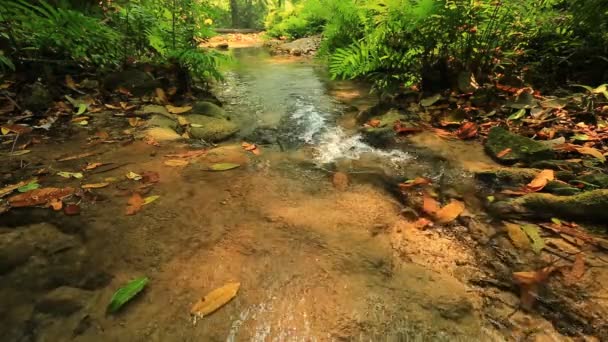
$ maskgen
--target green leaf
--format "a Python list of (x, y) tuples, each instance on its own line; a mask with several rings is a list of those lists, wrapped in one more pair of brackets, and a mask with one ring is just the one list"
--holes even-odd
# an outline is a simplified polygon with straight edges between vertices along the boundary
[(495, 200), (495, 196), (487, 196), (487, 199), (489, 203), (493, 203)]
[(76, 113), (76, 115), (80, 115), (85, 113), (88, 107), (87, 104), (83, 103), (82, 103), (78, 105), (78, 109)]
[(530, 239), (532, 243), (531, 242), (531, 247), (533, 251), (537, 254), (540, 254), (541, 250), (545, 247), (545, 245), (544, 241), (540, 235), (539, 229), (538, 226), (532, 224), (522, 225), (522, 229)]
[(233, 169), (240, 167), (240, 165), (239, 164), (229, 163), (217, 163), (219, 164), (214, 164), (209, 167), (210, 171), (225, 171)]
[(77, 173), (61, 171), (56, 174), (58, 175), (65, 178), (74, 178), (79, 179), (83, 178), (83, 174), (79, 172)]
[(557, 218), (553, 217), (552, 219), (551, 217), (551, 220), (554, 224), (559, 225), (561, 225), (561, 220), (560, 220)]
[(28, 184), (18, 188), (17, 190), (22, 193), (37, 189), (41, 186), (36, 182), (38, 181), (33, 181), (29, 183)]
[(442, 98), (440, 94), (437, 94), (435, 95), (421, 100), (420, 104), (424, 107), (428, 107), (433, 105), (434, 104)]
[(510, 116), (509, 115), (508, 120), (518, 120), (522, 118), (526, 113), (526, 109), (524, 109), (522, 108)]
[(107, 309), (111, 313), (118, 311), (121, 307), (133, 298), (140, 292), (142, 291), (149, 281), (149, 278), (143, 277), (132, 281), (128, 283), (116, 291), (112, 297), (109, 304)]
[(577, 134), (573, 136), (574, 141), (575, 140), (583, 141), (587, 141), (589, 140), (589, 136), (585, 134)]

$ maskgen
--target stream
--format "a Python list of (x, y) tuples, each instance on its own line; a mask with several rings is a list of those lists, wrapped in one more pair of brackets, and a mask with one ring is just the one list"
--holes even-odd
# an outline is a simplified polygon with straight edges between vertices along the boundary
[[(353, 105), (360, 111), (376, 102), (364, 85), (328, 80), (324, 68), (305, 58), (272, 57), (262, 48), (234, 49), (235, 62), (226, 73), (226, 79), (214, 88), (230, 117), (242, 127), (238, 139), (211, 149), (200, 161), (237, 163), (242, 167), (226, 172), (204, 172), (196, 162), (182, 168), (164, 166), (162, 156), (190, 148), (178, 143), (154, 147), (139, 141), (129, 145), (97, 145), (101, 154), (87, 161), (111, 161), (124, 166), (86, 180), (91, 183), (133, 172), (157, 171), (161, 179), (148, 194), (161, 196), (133, 217), (123, 215), (127, 199), (120, 185), (100, 190), (93, 203), (83, 203), (81, 216), (68, 217), (43, 209), (14, 210), (3, 222), (10, 227), (20, 227), (23, 241), (36, 241), (36, 256), (4, 276), (0, 294), (3, 305), (2, 341), (473, 341), (503, 340), (481, 313), (481, 299), (462, 277), (475, 271), (475, 256), (454, 240), (407, 227), (402, 216), (403, 204), (391, 188), (396, 182), (422, 175), (447, 185), (475, 203), (475, 190), (470, 176), (448, 160), (458, 157), (460, 163), (480, 165), (492, 162), (479, 150), (461, 141), (440, 149), (444, 158), (428, 158), (422, 149), (413, 145), (379, 150), (367, 144), (358, 132)], [(205, 294), (232, 281), (241, 283), (237, 297), (213, 314), (193, 322), (189, 308)], [(151, 278), (146, 290), (114, 316), (104, 312), (114, 290), (140, 275)], [(76, 131), (69, 142), (58, 140), (32, 153), (34, 166), (60, 154), (78, 153), (90, 132)], [(243, 150), (240, 141), (267, 135), (269, 143), (260, 145), (260, 157)], [(350, 175), (347, 189), (339, 189), (331, 182), (335, 171)], [(56, 170), (77, 168), (83, 161), (52, 165)], [(423, 134), (417, 139), (431, 147), (436, 139)], [(55, 179), (56, 184), (67, 185), (66, 180)]]

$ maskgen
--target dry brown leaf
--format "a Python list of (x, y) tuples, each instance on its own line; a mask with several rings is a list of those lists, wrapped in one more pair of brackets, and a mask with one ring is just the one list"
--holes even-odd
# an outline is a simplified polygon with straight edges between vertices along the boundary
[(191, 310), (191, 314), (198, 318), (202, 318), (214, 312), (232, 300), (237, 294), (240, 287), (240, 283), (229, 283), (210, 292), (192, 306)]
[(422, 210), (427, 214), (430, 215), (434, 215), (440, 210), (440, 206), (438, 202), (429, 194), (425, 191), (423, 194), (423, 206)]
[(155, 90), (156, 96), (160, 104), (166, 104), (169, 102), (165, 93), (163, 89), (161, 88), (156, 88)]
[(402, 190), (406, 190), (415, 186), (420, 185), (427, 185), (433, 183), (430, 179), (422, 177), (416, 177), (416, 178), (410, 181), (398, 184), (399, 188)]
[(60, 211), (63, 207), (63, 203), (60, 199), (54, 198), (49, 201), (48, 206), (54, 210), (55, 211)]
[(67, 87), (70, 88), (75, 89), (77, 86), (76, 82), (75, 82), (71, 76), (72, 75), (66, 75), (65, 78), (65, 82)]
[(95, 137), (96, 137), (102, 140), (105, 140), (109, 138), (109, 133), (105, 131), (100, 131), (95, 133)]
[(554, 171), (549, 169), (545, 169), (540, 172), (530, 183), (526, 185), (526, 189), (531, 192), (537, 192), (541, 190), (546, 186), (549, 181), (553, 181), (555, 178)]
[(203, 155), (207, 153), (207, 151), (205, 150), (195, 150), (191, 151), (188, 151), (183, 153), (171, 154), (165, 155), (165, 157), (174, 158), (191, 158)]
[(445, 206), (435, 213), (435, 217), (438, 223), (443, 224), (448, 223), (454, 220), (464, 211), (465, 207), (464, 203), (460, 201), (456, 200), (452, 200), (449, 204)]
[(459, 138), (464, 140), (473, 138), (477, 136), (478, 132), (478, 128), (476, 124), (472, 122), (466, 122), (461, 125), (456, 134)]
[(251, 152), (255, 155), (259, 155), (262, 153), (256, 144), (251, 144), (243, 141), (242, 146), (246, 151), (250, 151)]
[(172, 114), (183, 114), (193, 109), (191, 108), (193, 107), (189, 106), (178, 107), (170, 105), (165, 105), (166, 109)]
[(122, 87), (119, 87), (115, 90), (119, 93), (128, 96), (132, 96), (132, 94), (127, 88), (120, 86)]
[(419, 218), (418, 220), (414, 222), (414, 226), (419, 229), (423, 229), (434, 224), (433, 223), (432, 221), (425, 218)]
[(498, 153), (497, 153), (496, 157), (499, 158), (505, 157), (507, 155), (512, 152), (512, 150), (511, 148), (507, 148), (503, 150)]
[(33, 130), (32, 127), (16, 124), (5, 124), (0, 126), (1, 130), (2, 130), (2, 134), (7, 134), (11, 132), (13, 132), (21, 135), (22, 134), (30, 133)]
[(145, 202), (144, 200), (139, 193), (134, 193), (129, 199), (127, 204), (128, 204), (126, 211), (126, 215), (133, 215), (140, 211)]
[(585, 262), (583, 253), (578, 253), (575, 258), (575, 260), (570, 270), (564, 273), (564, 283), (567, 285), (572, 285), (576, 283), (580, 278), (582, 278), (585, 272)]
[(110, 183), (106, 182), (101, 182), (103, 183), (95, 183), (85, 184), (80, 187), (83, 189), (95, 189), (107, 187)]
[(37, 181), (37, 178), (35, 178), (28, 180), (19, 182), (15, 184), (9, 185), (6, 186), (1, 189), (0, 190), (0, 198), (1, 198), (11, 193), (19, 188), (31, 183)]
[(67, 187), (65, 188), (44, 188), (32, 190), (25, 193), (20, 194), (13, 196), (8, 199), (9, 204), (13, 207), (26, 207), (40, 205), (44, 205), (54, 199), (61, 199), (73, 194), (75, 192), (75, 188)]
[(164, 161), (164, 165), (169, 166), (176, 167), (180, 167), (188, 165), (190, 163), (186, 160), (182, 159), (172, 159)]
[(111, 104), (104, 104), (105, 107), (109, 109), (117, 110), (121, 110), (122, 108), (120, 106), (116, 106)]
[(582, 154), (589, 155), (590, 155), (596, 158), (602, 162), (606, 162), (606, 157), (598, 150), (594, 148), (590, 147), (578, 147), (580, 148), (576, 148), (576, 151)]
[(535, 271), (513, 272), (513, 280), (519, 285), (521, 290), (520, 299), (522, 307), (527, 309), (531, 309), (537, 297), (538, 288), (547, 280), (552, 273), (558, 269), (556, 266), (549, 266), (542, 269)]
[(87, 164), (84, 168), (84, 170), (92, 170), (97, 168), (105, 164), (100, 162), (95, 162), (93, 163), (87, 163)]
[(530, 242), (528, 237), (519, 224), (510, 223), (506, 221), (504, 224), (506, 228), (508, 234), (514, 246), (521, 249), (530, 249)]
[(137, 127), (142, 125), (143, 124), (143, 120), (141, 118), (137, 117), (132, 117), (128, 118), (129, 125), (132, 127)]
[(373, 119), (369, 121), (363, 126), (373, 127), (371, 128), (376, 128), (380, 126), (381, 122), (381, 121), (377, 119)]

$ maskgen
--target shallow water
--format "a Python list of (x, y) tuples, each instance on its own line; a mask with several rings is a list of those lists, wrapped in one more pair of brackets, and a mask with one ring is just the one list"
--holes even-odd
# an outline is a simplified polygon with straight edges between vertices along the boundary
[[(271, 57), (261, 49), (240, 49), (233, 52), (239, 62), (227, 72), (226, 80), (215, 87), (228, 112), (244, 126), (242, 137), (261, 127), (276, 129), (280, 145), (262, 146), (262, 156), (255, 157), (242, 149), (239, 143), (222, 145), (185, 168), (164, 167), (162, 155), (188, 148), (177, 143), (156, 148), (139, 141), (127, 146), (100, 147), (104, 153), (95, 159), (128, 164), (122, 168), (87, 179), (90, 184), (109, 176), (121, 177), (127, 172), (157, 171), (161, 180), (149, 194), (162, 196), (135, 216), (123, 216), (127, 197), (120, 197), (120, 186), (98, 190), (104, 197), (93, 203), (83, 203), (83, 214), (78, 217), (43, 216), (62, 231), (74, 225), (85, 251), (77, 261), (86, 264), (85, 272), (99, 272), (111, 275), (109, 283), (93, 288), (87, 297), (85, 308), (68, 316), (39, 312), (33, 304), (52, 286), (81, 284), (77, 279), (59, 279), (51, 286), (15, 287), (32, 276), (26, 273), (10, 276), (2, 296), (12, 296), (12, 309), (2, 314), (11, 327), (4, 328), (9, 340), (76, 341), (452, 341), (491, 340), (479, 312), (477, 299), (457, 278), (412, 262), (393, 246), (403, 221), (400, 202), (376, 179), (422, 175), (441, 177), (445, 172), (438, 163), (419, 163), (416, 151), (379, 150), (367, 145), (351, 126), (342, 123), (348, 121), (347, 105), (366, 106), (374, 101), (364, 86), (327, 80), (324, 69), (309, 60)], [(225, 307), (193, 324), (189, 313), (191, 305), (211, 290), (234, 281), (242, 283), (237, 297)], [(151, 279), (148, 289), (116, 316), (105, 315), (105, 308), (115, 289), (128, 280), (144, 275)], [(237, 162), (243, 167), (219, 174), (202, 171), (201, 165), (218, 162)], [(331, 180), (334, 170), (352, 173), (350, 186), (344, 192), (334, 189)], [(48, 154), (79, 151), (75, 144), (57, 144), (49, 148)], [(54, 167), (64, 169), (77, 166), (81, 161)], [(17, 215), (14, 222), (28, 222)]]

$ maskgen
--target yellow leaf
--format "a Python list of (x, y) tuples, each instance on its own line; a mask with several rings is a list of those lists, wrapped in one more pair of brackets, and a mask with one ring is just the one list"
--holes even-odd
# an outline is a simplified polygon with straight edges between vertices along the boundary
[(127, 119), (131, 127), (136, 127), (140, 126), (142, 122), (140, 118), (136, 117), (131, 117)]
[(525, 232), (521, 229), (520, 225), (506, 222), (504, 222), (508, 234), (515, 247), (522, 249), (530, 249), (530, 242)]
[(189, 162), (187, 160), (179, 159), (173, 159), (169, 160), (166, 160), (164, 163), (165, 165), (170, 166), (179, 167), (188, 165)]
[(549, 181), (553, 181), (555, 179), (554, 175), (554, 171), (549, 169), (545, 169), (540, 172), (530, 183), (526, 185), (526, 187), (529, 191), (536, 192), (541, 190), (546, 186)]
[(105, 107), (109, 109), (119, 110), (122, 109), (121, 107), (109, 104), (104, 104)]
[(103, 183), (99, 183), (85, 184), (80, 187), (83, 189), (95, 189), (107, 187), (110, 183), (104, 182)]
[(167, 105), (165, 106), (168, 111), (173, 114), (180, 114), (185, 113), (193, 109), (192, 108), (191, 106), (178, 107), (170, 105)]
[(70, 75), (66, 75), (65, 78), (65, 82), (67, 87), (74, 89), (78, 86), (77, 85), (73, 79)]
[(240, 283), (229, 283), (219, 288), (212, 291), (205, 296), (192, 306), (191, 314), (198, 318), (202, 318), (214, 312), (226, 304), (233, 299), (236, 295), (240, 287)]
[(146, 197), (143, 204), (146, 205), (153, 202), (159, 198), (161, 197), (158, 195), (154, 195), (152, 196)]
[(155, 90), (156, 96), (158, 99), (160, 104), (164, 104), (168, 103), (168, 100), (164, 91), (162, 88), (156, 88)]
[(576, 149), (579, 153), (593, 156), (602, 162), (606, 162), (606, 157), (598, 150), (594, 148), (590, 147), (580, 147)]
[(10, 133), (11, 131), (10, 129), (3, 127), (1, 128), (0, 128), (2, 135), (6, 135)]
[(177, 118), (179, 125), (184, 126), (189, 124), (189, 121), (183, 116), (179, 115), (178, 117), (177, 115)]
[(128, 179), (135, 180), (141, 180), (142, 178), (142, 176), (138, 174), (131, 171), (130, 172), (126, 174), (126, 176)]

